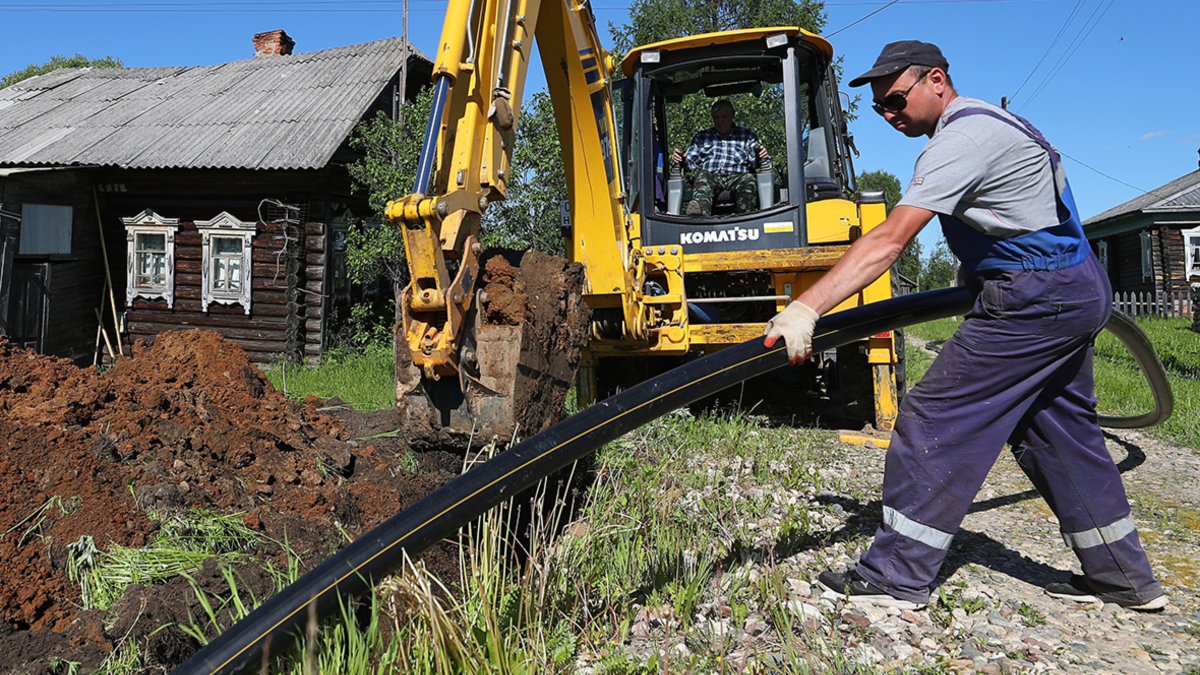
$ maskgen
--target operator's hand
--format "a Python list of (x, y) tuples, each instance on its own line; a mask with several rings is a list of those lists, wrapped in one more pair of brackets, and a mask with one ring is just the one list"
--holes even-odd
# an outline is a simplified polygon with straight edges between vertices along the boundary
[(763, 159), (769, 159), (769, 153), (764, 145), (759, 145), (758, 156)]
[(680, 149), (676, 148), (673, 152), (672, 156), (672, 160), (673, 164), (677, 165), (682, 163), (684, 159), (683, 153)]
[(806, 360), (811, 352), (812, 342), (816, 323), (820, 316), (817, 312), (807, 305), (798, 301), (793, 301), (787, 307), (768, 322), (764, 331), (765, 338), (764, 345), (768, 348), (772, 348), (780, 337), (784, 338), (790, 363), (797, 364)]

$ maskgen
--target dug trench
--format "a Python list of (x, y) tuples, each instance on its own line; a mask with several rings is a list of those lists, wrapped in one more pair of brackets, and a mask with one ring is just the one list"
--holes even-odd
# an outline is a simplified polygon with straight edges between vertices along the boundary
[[(82, 674), (96, 669), (122, 639), (136, 639), (147, 669), (166, 672), (192, 655), (200, 645), (181, 628), (205, 614), (193, 586), (215, 593), (228, 593), (228, 581), (213, 559), (185, 577), (152, 586), (133, 584), (107, 610), (82, 609), (81, 588), (67, 576), (69, 546), (89, 536), (101, 551), (152, 544), (166, 517), (197, 509), (237, 516), (260, 536), (249, 556), (283, 567), (295, 555), (303, 571), (461, 473), (463, 449), (430, 447), (411, 453), (395, 408), (359, 414), (337, 400), (294, 402), (276, 390), (240, 348), (211, 331), (188, 330), (160, 334), (152, 344), (138, 343), (105, 374), (15, 347), (0, 339), (0, 615), (0, 673), (56, 673), (70, 661)], [(491, 321), (518, 322), (535, 339), (577, 362), (588, 324), (579, 307), (565, 301), (562, 289), (578, 283), (582, 272), (556, 259), (517, 260), (511, 255), (491, 256), (487, 284)], [(274, 579), (257, 564), (248, 560), (232, 568), (238, 590), (261, 601), (274, 592)], [(530, 424), (545, 425), (546, 410), (562, 409), (566, 389), (546, 384), (545, 390), (527, 392), (518, 408), (533, 414)], [(424, 553), (424, 565), (448, 581), (458, 576), (458, 548), (448, 541)]]

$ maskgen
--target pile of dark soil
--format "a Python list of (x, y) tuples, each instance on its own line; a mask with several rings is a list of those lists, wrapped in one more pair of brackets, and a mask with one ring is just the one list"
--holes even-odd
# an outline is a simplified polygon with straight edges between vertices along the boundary
[[(0, 672), (51, 673), (51, 658), (79, 662), (87, 673), (127, 634), (147, 636), (145, 653), (151, 663), (166, 669), (183, 661), (198, 647), (180, 631), (152, 632), (164, 624), (200, 615), (193, 590), (185, 580), (152, 588), (133, 586), (108, 613), (79, 611), (80, 591), (66, 576), (67, 546), (88, 534), (99, 547), (144, 545), (156, 531), (159, 522), (148, 516), (199, 508), (241, 515), (247, 525), (265, 536), (256, 557), (284, 561), (283, 541), (311, 567), (345, 544), (454, 477), (460, 469), (460, 456), (436, 451), (419, 454), (420, 469), (414, 474), (399, 469), (397, 441), (369, 436), (396, 430), (399, 422), (394, 409), (359, 415), (344, 407), (322, 413), (315, 398), (300, 406), (276, 391), (239, 348), (214, 333), (194, 330), (160, 334), (151, 346), (140, 343), (105, 376), (76, 367), (71, 362), (14, 348), (0, 338), (0, 534)], [(261, 600), (275, 591), (268, 577), (253, 564), (239, 569), (245, 588)], [(436, 549), (425, 554), (426, 564), (448, 576), (457, 569), (451, 551)], [(217, 566), (208, 564), (195, 578), (202, 587), (223, 585)]]

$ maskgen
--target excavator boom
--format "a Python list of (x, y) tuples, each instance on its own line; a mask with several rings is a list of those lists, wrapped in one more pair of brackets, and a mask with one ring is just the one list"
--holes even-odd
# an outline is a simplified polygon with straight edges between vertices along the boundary
[[(496, 260), (479, 242), (480, 217), (489, 204), (506, 197), (526, 75), (535, 35), (546, 71), (568, 173), (596, 172), (601, 157), (605, 180), (569, 180), (571, 203), (609, 221), (616, 243), (575, 258), (592, 270), (604, 270), (619, 297), (627, 286), (623, 277), (624, 225), (612, 130), (613, 114), (609, 80), (614, 64), (601, 47), (589, 6), (554, 0), (451, 0), (434, 66), (434, 99), (412, 195), (387, 205), (388, 222), (403, 229), (410, 279), (399, 300), (401, 321), (396, 330), (397, 397), (412, 442), (459, 445), (533, 433), (556, 421), (586, 340), (590, 316), (581, 298), (584, 275), (564, 263), (560, 270), (540, 257), (527, 268), (521, 259)], [(494, 304), (511, 304), (515, 298), (527, 303), (526, 312), (495, 311)], [(538, 308), (556, 300), (559, 306), (548, 312)]]
[[(570, 0), (450, 0), (434, 67), (434, 102), (412, 195), (388, 205), (388, 222), (403, 229), (411, 281), (402, 293), (396, 337), (397, 401), (413, 444), (463, 445), (535, 433), (556, 421), (577, 369), (579, 402), (588, 404), (695, 356), (724, 349), (762, 332), (764, 323), (835, 264), (852, 242), (886, 217), (882, 193), (855, 193), (849, 136), (839, 107), (829, 42), (799, 27), (762, 27), (677, 38), (635, 48), (621, 62), (624, 78), (614, 80), (617, 64), (601, 45), (590, 6)], [(479, 241), (481, 217), (491, 203), (506, 199), (532, 41), (536, 39), (555, 116), (568, 195), (561, 217), (567, 257), (559, 266), (485, 250)], [(710, 211), (682, 212), (701, 192), (669, 158), (705, 128), (713, 104), (742, 106), (770, 159), (752, 168), (755, 195), (733, 201), (714, 194)], [(812, 358), (801, 383), (837, 398), (850, 417), (888, 431), (895, 417), (902, 373), (896, 336), (887, 332)], [(887, 274), (837, 310), (892, 297), (892, 277)]]

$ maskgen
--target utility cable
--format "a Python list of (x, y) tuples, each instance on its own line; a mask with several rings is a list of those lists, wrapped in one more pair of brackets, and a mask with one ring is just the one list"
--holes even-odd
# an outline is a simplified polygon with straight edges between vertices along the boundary
[[(1046, 87), (1062, 69), (1107, 13), (1116, 0), (1111, 0), (1099, 17), (1092, 21), (1103, 4), (1103, 0), (1096, 9), (1072, 42), (1067, 48), (1067, 52), (1058, 60), (1049, 75), (1043, 80), (1035, 91), (1022, 105), (1018, 112), (1028, 106)], [(1086, 29), (1086, 35), (1082, 32)]]
[(1059, 149), (1055, 148), (1059, 154), (1070, 159), (1100, 175), (1123, 185), (1139, 191), (1142, 194), (1148, 194), (1151, 192), (1133, 185), (1107, 174), (1063, 152)]
[(1009, 102), (1014, 100), (1042, 64), (1059, 41), (1067, 28), (1074, 19), (1084, 4), (1086, 0), (1077, 0), (1076, 4), (1068, 16), (1066, 20), (1042, 56), (1026, 78), (1018, 88), (1017, 91), (1008, 97)]
[[(363, 535), (258, 607), (174, 670), (172, 675), (247, 675), (262, 670), (303, 636), (306, 628), (344, 611), (348, 599), (363, 594), (402, 565), (407, 556), (414, 556), (447, 537), (500, 502), (531, 487), (546, 476), (591, 453), (595, 448), (678, 408), (751, 378), (787, 365), (786, 347), (782, 343), (768, 349), (760, 336), (689, 363), (610, 397), (514, 446), (441, 487)], [(967, 312), (974, 302), (966, 288), (956, 287), (902, 296), (827, 315), (818, 321), (812, 349), (818, 353), (885, 331)], [(1132, 351), (1154, 396), (1154, 409), (1137, 417), (1101, 417), (1101, 425), (1128, 428), (1150, 427), (1168, 419), (1173, 409), (1173, 393), (1155, 348), (1134, 321), (1115, 311), (1107, 327)]]
[(854, 26), (898, 3), (901, 0), (891, 0), (891, 2), (861, 18), (833, 32), (825, 34), (824, 37), (829, 38)]

